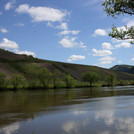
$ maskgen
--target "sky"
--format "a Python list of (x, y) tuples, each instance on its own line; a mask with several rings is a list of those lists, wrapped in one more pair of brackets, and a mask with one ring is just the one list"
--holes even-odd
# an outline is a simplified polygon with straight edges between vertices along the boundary
[(115, 65), (119, 64), (123, 64), (134, 65), (134, 46), (127, 41), (122, 41), (111, 38), (108, 34), (111, 30), (111, 27), (114, 25), (120, 28), (125, 25), (130, 26), (134, 24), (134, 16), (122, 15), (116, 17), (118, 18), (108, 17), (104, 11), (102, 6), (101, 6), (104, 0), (0, 0), (0, 48), (8, 50), (13, 52), (19, 54), (33, 55), (34, 57), (49, 60), (71, 63), (78, 64), (82, 64), (102, 67), (109, 68)]

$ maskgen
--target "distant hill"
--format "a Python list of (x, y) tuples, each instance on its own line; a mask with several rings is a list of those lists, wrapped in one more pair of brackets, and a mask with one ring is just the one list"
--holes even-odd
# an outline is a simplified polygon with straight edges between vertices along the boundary
[(126, 72), (130, 72), (131, 74), (131, 71), (130, 71), (134, 66), (128, 65), (116, 65), (111, 68), (110, 69), (110, 70), (119, 71)]
[(133, 74), (134, 74), (134, 67), (133, 67), (127, 72)]
[[(29, 70), (37, 71), (37, 69), (42, 68), (44, 67), (48, 69), (49, 69), (53, 74), (54, 70), (58, 70), (62, 73), (69, 74), (77, 80), (81, 80), (81, 77), (84, 72), (89, 71), (95, 72), (99, 74), (101, 77), (102, 82), (106, 77), (106, 76), (110, 74), (114, 74), (116, 76), (117, 80), (134, 80), (134, 75), (129, 73), (118, 71), (115, 69), (107, 69), (95, 66), (82, 65), (78, 64), (73, 64), (60, 62), (45, 60), (40, 59), (32, 57), (33, 56), (21, 55), (15, 54), (11, 52), (4, 50), (0, 49), (0, 72), (3, 72), (7, 74), (9, 79), (14, 73), (19, 73), (23, 75), (25, 77), (27, 77), (27, 70), (31, 69)], [(127, 71), (127, 66), (126, 69)], [(132, 69), (131, 66), (130, 68)], [(129, 69), (129, 66), (128, 67)]]

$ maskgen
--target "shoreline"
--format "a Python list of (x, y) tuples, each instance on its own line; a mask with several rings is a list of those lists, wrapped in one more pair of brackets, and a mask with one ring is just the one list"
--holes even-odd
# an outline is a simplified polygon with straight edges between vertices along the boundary
[(19, 88), (15, 88), (17, 89), (11, 88), (1, 88), (0, 91), (13, 91), (26, 90), (44, 90), (55, 89), (53, 90), (60, 89), (65, 89), (78, 88), (87, 88), (100, 87), (110, 87), (123, 86), (121, 87), (126, 86), (133, 86), (134, 84), (130, 84), (124, 85), (116, 84), (118, 85), (109, 86), (111, 85), (98, 85), (100, 86), (96, 85), (90, 86), (91, 85), (79, 86), (67, 87), (65, 86), (54, 88), (55, 87), (51, 88), (53, 87), (44, 88), (40, 86), (41, 87), (27, 87), (21, 88), (23, 87)]

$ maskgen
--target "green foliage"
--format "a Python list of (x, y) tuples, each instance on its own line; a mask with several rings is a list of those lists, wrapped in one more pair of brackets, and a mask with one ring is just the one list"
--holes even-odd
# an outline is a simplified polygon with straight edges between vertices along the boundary
[(0, 73), (0, 88), (5, 88), (6, 86), (7, 81), (6, 76), (7, 78), (6, 74), (2, 73)]
[(41, 69), (37, 66), (32, 64), (27, 65), (29, 66), (25, 66), (25, 70), (27, 70), (26, 73), (27, 80), (30, 88), (36, 88), (39, 84), (38, 74), (38, 70), (39, 70)]
[(100, 77), (97, 73), (88, 71), (89, 72), (85, 72), (82, 76), (82, 80), (85, 82), (89, 82), (91, 87), (92, 85), (94, 85), (92, 84), (98, 82), (100, 78)]
[(66, 85), (67, 88), (73, 87), (75, 85), (76, 81), (71, 75), (68, 74), (64, 76), (64, 81)]
[(55, 70), (52, 76), (52, 79), (53, 87), (56, 88), (59, 86), (61, 81), (62, 75), (60, 72), (61, 71)]
[(52, 78), (52, 73), (46, 68), (42, 68), (44, 69), (40, 69), (38, 72), (38, 78), (40, 82), (43, 86), (43, 88), (47, 88), (48, 87), (50, 83)]
[(124, 80), (120, 80), (119, 83), (119, 85), (124, 86), (124, 85), (128, 85), (128, 82)]
[(133, 44), (134, 42), (134, 40), (131, 40), (132, 39), (134, 39), (134, 26), (129, 27), (129, 29), (127, 26), (123, 26), (125, 27), (119, 29), (115, 26), (112, 27), (112, 32), (109, 33), (109, 37), (110, 36), (113, 38), (115, 38), (119, 40), (125, 40), (130, 39), (130, 42), (131, 43)]
[[(115, 15), (125, 14), (134, 15), (134, 1), (132, 0), (105, 0), (105, 1), (102, 5), (104, 6), (104, 10), (107, 14), (109, 16), (115, 17)], [(112, 32), (108, 34), (111, 36), (111, 37), (122, 40), (131, 39), (133, 39), (129, 42), (131, 43), (134, 43), (134, 26), (129, 27), (129, 28), (126, 26), (125, 26), (122, 28), (118, 29), (117, 27), (113, 26), (112, 28)]]
[(106, 1), (102, 4), (105, 8), (104, 10), (110, 17), (110, 14), (113, 18), (115, 15), (125, 14), (134, 15), (134, 1), (132, 0), (104, 0)]
[(10, 80), (11, 84), (12, 84), (14, 89), (16, 89), (20, 87), (21, 85), (21, 87), (24, 86), (25, 82), (25, 79), (23, 75), (19, 74), (13, 74), (11, 79)]
[(106, 82), (107, 82), (109, 86), (114, 86), (116, 79), (115, 75), (113, 74), (111, 74), (106, 77)]

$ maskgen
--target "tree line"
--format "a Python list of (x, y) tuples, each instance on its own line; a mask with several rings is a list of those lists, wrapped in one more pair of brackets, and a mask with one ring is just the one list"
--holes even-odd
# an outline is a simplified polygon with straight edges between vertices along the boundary
[[(101, 78), (101, 76), (97, 73), (88, 71), (82, 74), (81, 79), (81, 81), (78, 81), (69, 74), (64, 74), (57, 70), (56, 69), (53, 73), (51, 72), (46, 68), (42, 68), (36, 71), (32, 71), (28, 72), (25, 76), (21, 74), (17, 73), (13, 74), (10, 79), (9, 79), (5, 73), (0, 73), (0, 89), (7, 89), (5, 88), (14, 89), (22, 89), (29, 88), (33, 89), (42, 88), (46, 89), (49, 88), (59, 88), (63, 87), (67, 88), (76, 87), (88, 86), (93, 87), (91, 86), (96, 86), (95, 84), (101, 83), (101, 86), (114, 86), (116, 82), (116, 78), (114, 74), (108, 74), (102, 83)], [(122, 80), (117, 84), (120, 85), (127, 85), (127, 82)]]
[(4, 73), (0, 73), (0, 89), (10, 88), (14, 89), (23, 88), (45, 88), (43, 89), (52, 88), (58, 88), (63, 86), (64, 87), (71, 88), (69, 87), (74, 87), (76, 81), (71, 75), (67, 74), (62, 74), (60, 71), (56, 70), (52, 73), (46, 68), (43, 68), (36, 71), (32, 71), (32, 70), (28, 72), (25, 76), (19, 73), (14, 73), (9, 79), (8, 76)]

